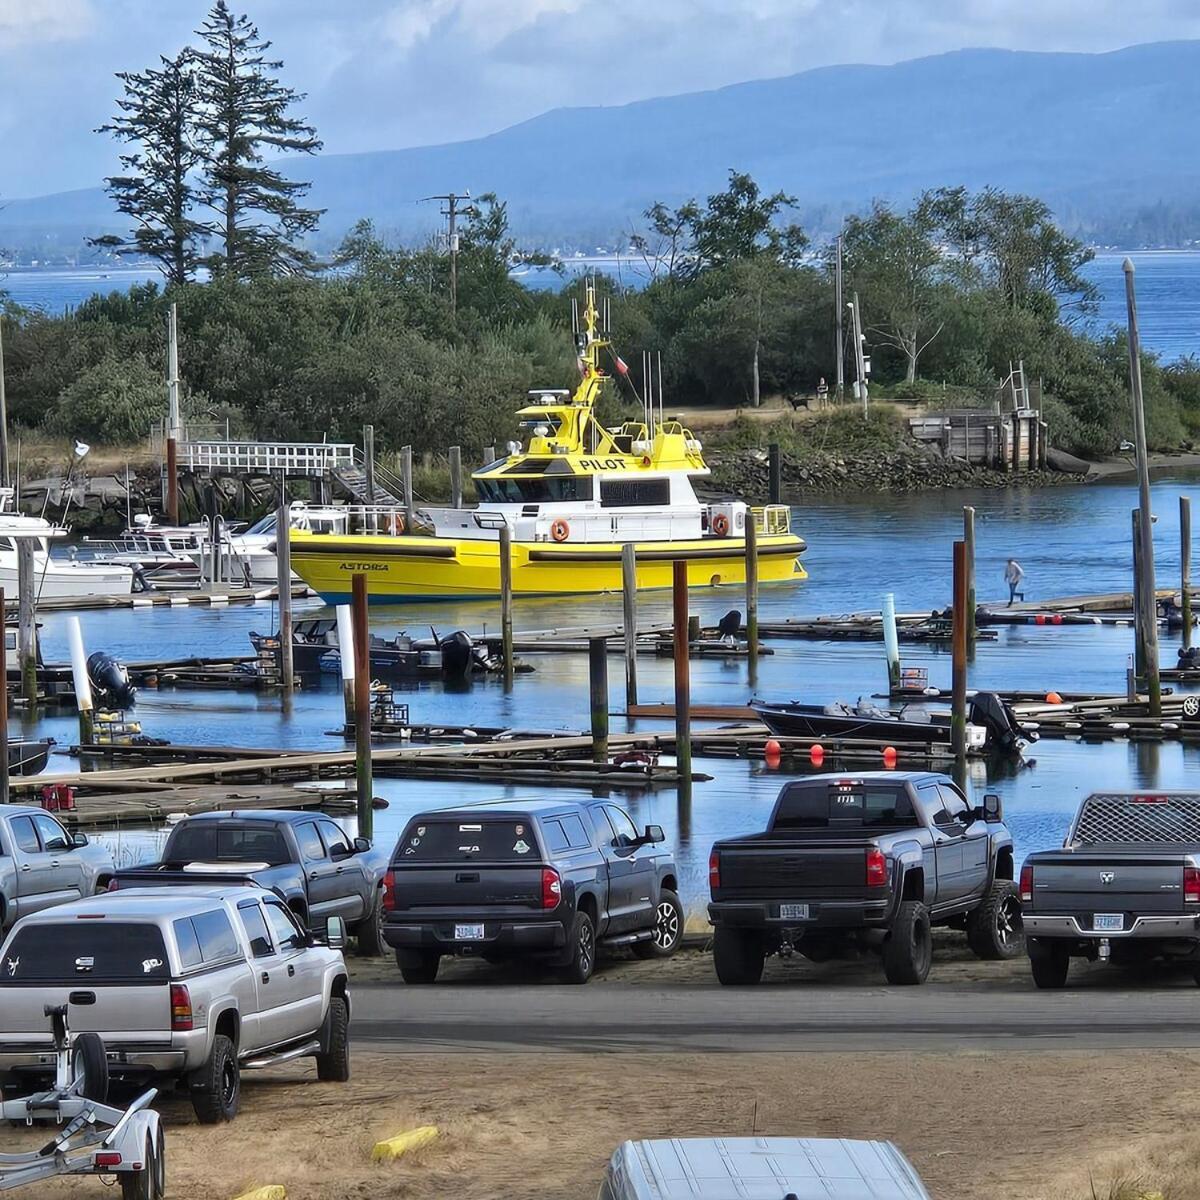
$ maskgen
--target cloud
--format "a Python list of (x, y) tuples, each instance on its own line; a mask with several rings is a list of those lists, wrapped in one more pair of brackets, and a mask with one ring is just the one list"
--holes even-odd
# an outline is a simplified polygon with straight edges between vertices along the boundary
[(0, 0), (0, 51), (22, 46), (78, 39), (87, 34), (93, 25), (94, 13), (89, 0)]

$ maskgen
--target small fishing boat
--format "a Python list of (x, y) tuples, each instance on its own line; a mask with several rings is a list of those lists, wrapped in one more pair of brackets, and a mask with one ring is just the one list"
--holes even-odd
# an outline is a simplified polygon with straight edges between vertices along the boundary
[(10, 775), (29, 776), (38, 774), (46, 768), (54, 738), (31, 740), (10, 740), (8, 744), (8, 770)]

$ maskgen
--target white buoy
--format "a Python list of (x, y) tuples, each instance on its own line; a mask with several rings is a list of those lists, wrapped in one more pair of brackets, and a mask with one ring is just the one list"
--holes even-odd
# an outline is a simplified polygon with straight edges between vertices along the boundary
[(889, 691), (894, 693), (899, 689), (901, 682), (901, 669), (894, 601), (894, 593), (888, 593), (883, 596), (882, 619), (883, 635), (888, 669)]
[(353, 723), (354, 714), (355, 663), (352, 611), (349, 604), (335, 606), (339, 654), (346, 723), (348, 727)]

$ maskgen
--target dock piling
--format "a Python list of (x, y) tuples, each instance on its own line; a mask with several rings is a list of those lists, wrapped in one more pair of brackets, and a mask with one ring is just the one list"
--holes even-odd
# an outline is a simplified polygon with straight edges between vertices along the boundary
[(335, 607), (340, 666), (343, 689), (345, 723), (347, 730), (354, 728), (355, 688), (355, 645), (352, 612), (350, 605), (342, 604)]
[[(5, 636), (0, 636), (0, 678), (3, 682), (3, 696), (0, 705), (0, 804), (7, 805), (10, 801), (8, 754), (8, 704), (9, 698), (7, 664), (7, 637), (5, 631)], [(4, 589), (0, 587), (0, 614), (5, 613), (5, 598)]]
[(1179, 497), (1180, 516), (1181, 572), (1181, 611), (1183, 624), (1182, 643), (1184, 649), (1190, 648), (1192, 643), (1192, 615), (1190, 593), (1191, 529), (1190, 506), (1190, 498), (1186, 496)]
[(773, 442), (768, 444), (768, 499), (770, 504), (779, 504), (781, 500), (781, 460), (779, 443)]
[(628, 708), (638, 703), (637, 665), (637, 597), (636, 548), (632, 542), (626, 542), (622, 548), (623, 619), (626, 691), (626, 704)]
[(462, 455), (460, 446), (454, 445), (449, 448), (449, 461), (451, 500), (451, 507), (458, 509), (462, 508), (463, 504), (462, 471)]
[(758, 563), (757, 524), (754, 511), (748, 508), (746, 515), (745, 535), (746, 614), (747, 632), (747, 644), (749, 659), (749, 679), (752, 688), (756, 686), (759, 647), (758, 612)]
[(686, 789), (689, 795), (692, 766), (690, 716), (690, 668), (688, 630), (688, 574), (686, 561), (678, 560), (673, 563), (673, 632), (676, 750), (677, 768), (681, 796)]
[(78, 616), (70, 615), (67, 619), (67, 630), (72, 673), (77, 703), (80, 741), (82, 745), (92, 744), (93, 740), (94, 723), (93, 718), (93, 702), (87, 666), (87, 656), (83, 641), (80, 622)]
[(35, 562), (33, 541), (28, 538), (16, 538), (18, 565), (18, 654), (21, 678), (21, 692), (30, 716), (35, 715), (37, 704), (36, 602), (35, 597)]
[(370, 698), (370, 671), (367, 580), (365, 574), (356, 573), (353, 577), (353, 651), (355, 673), (354, 690), (357, 813), (359, 835), (370, 839), (373, 835), (373, 793)]
[(289, 704), (295, 683), (294, 668), (290, 552), (290, 511), (285, 492), (285, 482), (281, 477), (280, 505), (277, 511), (276, 532), (277, 583), (279, 611), (280, 671), (285, 705)]
[(966, 544), (962, 540), (954, 542), (953, 559), (953, 612), (951, 751), (959, 762), (965, 759), (966, 750), (967, 698), (967, 640), (966, 631), (967, 577)]
[(503, 682), (505, 691), (512, 690), (514, 669), (513, 663), (512, 592), (512, 562), (511, 531), (506, 521), (498, 530), (499, 540), (499, 559)]
[(376, 502), (376, 482), (374, 436), (374, 429), (373, 424), (365, 424), (363, 428), (363, 451), (366, 482), (367, 503), (373, 506)]
[(413, 452), (411, 444), (401, 448), (401, 469), (406, 526), (411, 528), (411, 520), (413, 504)]
[(885, 652), (887, 664), (889, 694), (896, 694), (901, 683), (901, 665), (895, 607), (894, 594), (889, 592), (884, 595), (881, 614)]
[(976, 639), (976, 610), (977, 604), (976, 591), (975, 544), (975, 510), (973, 506), (963, 506), (964, 539), (966, 558), (966, 633), (968, 648), (973, 647)]
[(593, 762), (603, 763), (608, 761), (609, 715), (608, 670), (608, 656), (607, 637), (594, 637), (589, 640), (589, 680), (590, 712)]
[(168, 416), (166, 434), (166, 505), (168, 522), (172, 525), (179, 525), (179, 488), (177, 454), (177, 446), (180, 430), (179, 379), (178, 359), (177, 306), (172, 301), (168, 311)]
[(1131, 511), (1132, 531), (1133, 587), (1132, 593), (1133, 613), (1133, 625), (1135, 637), (1135, 652), (1134, 657), (1135, 675), (1138, 680), (1144, 680), (1146, 672), (1146, 642), (1144, 620), (1142, 589), (1142, 576), (1143, 572), (1142, 555), (1141, 528), (1138, 509)]
[(211, 582), (215, 585), (221, 580), (221, 532), (218, 491), (215, 475), (211, 480), (210, 503), (210, 519), (211, 527), (210, 548), (211, 568), (210, 566)]

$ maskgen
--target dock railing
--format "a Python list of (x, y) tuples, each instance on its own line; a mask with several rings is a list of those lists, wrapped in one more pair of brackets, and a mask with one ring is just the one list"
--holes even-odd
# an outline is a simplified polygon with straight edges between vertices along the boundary
[(224, 441), (185, 441), (179, 446), (178, 461), (180, 468), (202, 472), (247, 473), (273, 476), (282, 473), (292, 476), (321, 476), (355, 466), (355, 446), (351, 444), (325, 443), (275, 443)]

